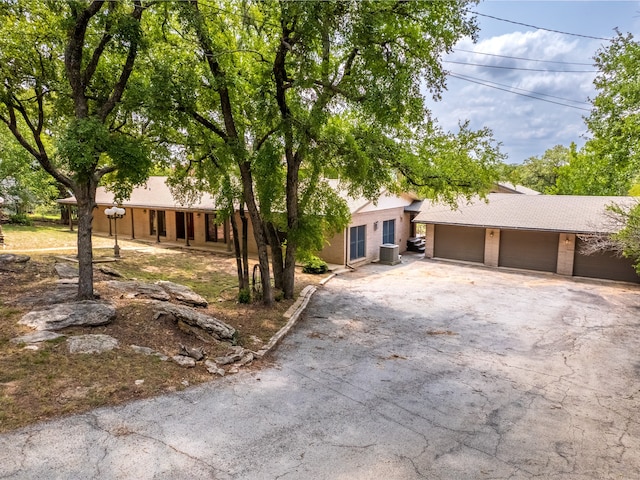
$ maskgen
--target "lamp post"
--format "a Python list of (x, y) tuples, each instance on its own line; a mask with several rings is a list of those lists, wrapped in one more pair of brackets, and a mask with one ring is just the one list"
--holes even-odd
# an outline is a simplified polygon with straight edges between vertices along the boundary
[(4, 245), (4, 237), (2, 229), (2, 209), (4, 202), (4, 200), (1, 196), (0, 199), (0, 245)]
[(105, 215), (110, 219), (114, 219), (114, 236), (115, 240), (114, 251), (114, 255), (116, 258), (120, 258), (120, 249), (118, 244), (117, 233), (117, 218), (123, 218), (125, 214), (125, 209), (120, 207), (114, 206), (105, 210)]

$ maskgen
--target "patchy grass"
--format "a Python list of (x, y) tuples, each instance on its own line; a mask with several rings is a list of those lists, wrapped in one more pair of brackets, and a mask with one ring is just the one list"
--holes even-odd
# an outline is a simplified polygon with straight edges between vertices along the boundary
[[(27, 254), (44, 250), (51, 252), (69, 253), (77, 248), (77, 231), (70, 231), (69, 227), (51, 223), (45, 223), (31, 226), (26, 226), (10, 224), (3, 224), (2, 227), (4, 236), (5, 248), (13, 252), (18, 252)], [(109, 249), (113, 247), (114, 242), (113, 238), (93, 236), (93, 245), (94, 249)], [(121, 242), (123, 247), (139, 246), (133, 242), (124, 241)]]
[[(185, 369), (170, 361), (164, 363), (155, 357), (136, 353), (130, 348), (131, 344), (146, 346), (169, 356), (175, 355), (181, 345), (204, 348), (209, 359), (221, 355), (231, 346), (226, 343), (208, 344), (182, 331), (170, 320), (155, 320), (145, 301), (125, 298), (113, 298), (104, 283), (113, 279), (95, 269), (95, 289), (102, 297), (113, 302), (117, 309), (117, 318), (109, 325), (90, 328), (70, 328), (60, 332), (68, 336), (89, 333), (105, 333), (119, 340), (119, 348), (103, 354), (69, 354), (65, 338), (42, 343), (33, 351), (29, 346), (12, 343), (10, 339), (31, 332), (29, 328), (18, 325), (19, 318), (32, 309), (15, 302), (29, 295), (44, 295), (56, 287), (54, 263), (61, 260), (55, 256), (61, 253), (74, 255), (75, 239), (75, 234), (58, 227), (30, 227), (2, 226), (10, 244), (19, 247), (7, 251), (28, 253), (32, 258), (21, 271), (1, 272), (2, 284), (0, 291), (0, 432), (15, 429), (28, 424), (62, 415), (82, 412), (99, 406), (112, 405), (183, 389), (190, 385), (215, 380), (200, 363), (195, 368)], [(124, 242), (124, 248), (138, 248), (130, 251), (126, 250), (121, 261), (107, 264), (127, 278), (150, 282), (168, 280), (188, 286), (211, 302), (206, 312), (234, 326), (238, 331), (238, 344), (256, 351), (287, 322), (283, 315), (293, 301), (277, 302), (273, 308), (266, 308), (260, 303), (244, 305), (236, 303), (235, 259), (207, 252), (153, 248), (134, 242)], [(299, 273), (297, 291), (308, 284), (320, 281), (319, 277)], [(110, 238), (94, 238), (94, 245), (104, 243), (111, 247)], [(248, 368), (260, 368), (264, 360), (253, 362)], [(48, 249), (43, 252), (34, 252), (38, 248)]]

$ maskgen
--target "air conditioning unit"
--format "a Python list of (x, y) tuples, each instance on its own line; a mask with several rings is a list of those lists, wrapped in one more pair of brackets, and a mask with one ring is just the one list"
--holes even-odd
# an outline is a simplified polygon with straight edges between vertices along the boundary
[(379, 263), (390, 265), (395, 265), (400, 263), (399, 250), (399, 246), (394, 244), (382, 244), (380, 247), (380, 258)]

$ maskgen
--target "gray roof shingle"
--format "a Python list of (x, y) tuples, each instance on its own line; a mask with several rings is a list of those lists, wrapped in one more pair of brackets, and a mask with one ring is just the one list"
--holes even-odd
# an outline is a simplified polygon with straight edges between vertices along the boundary
[(444, 224), (490, 228), (536, 230), (581, 233), (586, 234), (602, 232), (606, 233), (618, 231), (621, 225), (616, 225), (606, 214), (606, 207), (613, 204), (628, 206), (636, 204), (638, 200), (634, 197), (614, 196), (576, 196), (554, 195), (519, 195), (495, 193), (488, 195), (486, 201), (475, 197), (471, 202), (460, 201), (456, 211), (447, 205), (424, 202), (420, 213), (414, 221), (420, 223)]

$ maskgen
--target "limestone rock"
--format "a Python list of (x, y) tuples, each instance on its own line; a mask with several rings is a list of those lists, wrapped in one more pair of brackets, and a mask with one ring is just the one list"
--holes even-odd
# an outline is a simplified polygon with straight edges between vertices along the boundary
[(58, 304), (46, 310), (34, 311), (28, 313), (17, 323), (28, 326), (40, 331), (43, 330), (56, 331), (71, 326), (96, 326), (108, 324), (116, 318), (116, 310), (111, 304), (96, 301), (89, 300), (77, 302)]
[(188, 287), (168, 281), (159, 281), (154, 284), (161, 287), (177, 301), (191, 306), (200, 307), (207, 307), (208, 303), (206, 299), (194, 292)]
[(187, 325), (193, 327), (197, 327), (213, 337), (217, 340), (232, 340), (236, 334), (235, 328), (209, 315), (204, 314), (188, 307), (160, 302), (153, 302), (152, 305), (155, 313), (153, 318), (157, 319), (167, 317), (176, 322), (182, 322)]
[(53, 340), (64, 336), (64, 335), (49, 331), (43, 330), (11, 339), (10, 342), (19, 344), (22, 343), (27, 344), (31, 344), (43, 342)]
[(59, 278), (64, 279), (73, 279), (78, 277), (79, 273), (77, 266), (71, 265), (67, 263), (55, 263), (54, 268)]
[(180, 355), (176, 355), (170, 358), (179, 365), (186, 368), (192, 368), (196, 366), (196, 362), (193, 358), (186, 356)]
[(105, 265), (98, 266), (98, 270), (102, 273), (113, 277), (117, 277), (120, 278), (124, 276), (121, 273), (114, 269)]
[(166, 361), (170, 358), (168, 356), (163, 354), (148, 347), (145, 347), (132, 344), (130, 347), (134, 352), (150, 356), (154, 356), (158, 358), (162, 361)]
[(164, 301), (169, 301), (171, 297), (164, 289), (157, 285), (134, 281), (119, 281), (114, 280), (105, 282), (106, 287), (117, 292), (122, 298), (147, 298)]
[(210, 360), (206, 360), (204, 363), (206, 368), (208, 372), (214, 375), (224, 376), (225, 374), (225, 370), (219, 367), (218, 366), (215, 361)]
[(73, 354), (78, 353), (84, 353), (88, 354), (93, 353), (100, 353), (112, 350), (118, 347), (118, 340), (108, 335), (100, 334), (89, 334), (87, 335), (70, 336), (67, 341), (69, 352)]
[(180, 345), (180, 350), (179, 354), (184, 356), (188, 356), (195, 359), (196, 361), (200, 361), (204, 359), (205, 355), (204, 349), (202, 347), (198, 348), (194, 348), (183, 346), (185, 345)]
[(35, 294), (29, 294), (14, 301), (13, 304), (19, 306), (25, 306), (32, 307), (46, 305), (50, 305), (69, 302), (69, 300), (74, 298), (77, 294), (78, 289), (76, 284), (61, 283), (56, 286), (55, 290), (43, 293)]
[(9, 271), (16, 271), (24, 268), (26, 264), (30, 259), (30, 257), (26, 255), (12, 254), (0, 254), (0, 270)]

